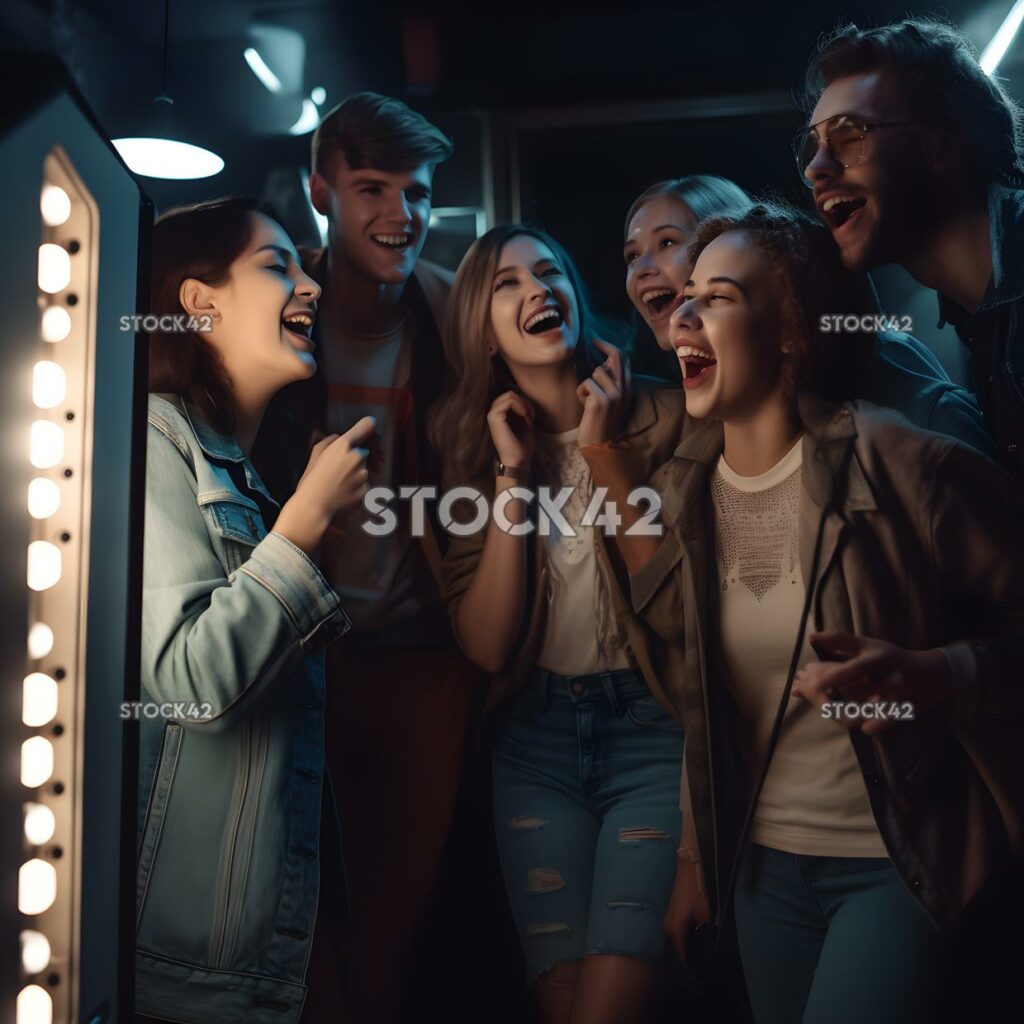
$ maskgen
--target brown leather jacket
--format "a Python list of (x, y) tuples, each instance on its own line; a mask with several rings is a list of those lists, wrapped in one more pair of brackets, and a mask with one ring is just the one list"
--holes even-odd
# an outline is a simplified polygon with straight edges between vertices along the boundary
[[(685, 413), (685, 399), (681, 389), (658, 386), (652, 379), (633, 378), (636, 401), (621, 442), (628, 446), (628, 454), (637, 467), (637, 479), (646, 480), (671, 454), (680, 441)], [(657, 642), (658, 638), (634, 616), (625, 598), (625, 577), (616, 578), (617, 569), (609, 555), (610, 541), (599, 528), (595, 531), (599, 571), (612, 603), (612, 614), (627, 655), (642, 674), (655, 697), (672, 714), (678, 717), (677, 706), (663, 683), (678, 673), (678, 654), (670, 646)], [(529, 575), (527, 607), (518, 643), (508, 663), (492, 678), (487, 699), (487, 710), (501, 705), (520, 690), (536, 662), (544, 634), (546, 602), (537, 598), (545, 592), (547, 573), (545, 545), (536, 543), (535, 534), (529, 535)], [(470, 584), (481, 559), (487, 529), (466, 537), (450, 537), (442, 568), (442, 598), (453, 624), (460, 600)], [(493, 479), (474, 484), (491, 501), (493, 497)]]
[[(955, 696), (950, 707), (920, 714), (873, 737), (854, 731), (850, 735), (878, 827), (897, 870), (939, 928), (949, 928), (990, 877), (1024, 846), (1024, 505), (1020, 486), (984, 457), (957, 442), (915, 428), (898, 413), (857, 401), (835, 408), (804, 395), (799, 406), (804, 426), (800, 542), (803, 577), (809, 579), (818, 525), (836, 487), (841, 501), (826, 517), (809, 629), (841, 629), (915, 649), (944, 648), (953, 670)], [(690, 421), (681, 445), (651, 481), (662, 494), (666, 537), (653, 559), (629, 579), (635, 609), (669, 645), (685, 651), (683, 675), (676, 681), (686, 740), (687, 794), (706, 883), (716, 914), (720, 911), (751, 782), (736, 753), (731, 709), (722, 680), (725, 660), (717, 652), (715, 546), (708, 480), (724, 444), (721, 423)]]

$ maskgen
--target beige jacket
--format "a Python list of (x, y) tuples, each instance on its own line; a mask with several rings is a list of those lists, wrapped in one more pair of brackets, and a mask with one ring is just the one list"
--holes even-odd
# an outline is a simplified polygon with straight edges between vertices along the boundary
[[(617, 569), (608, 553), (612, 540), (596, 530), (598, 568), (610, 598), (616, 627), (630, 662), (639, 669), (655, 697), (665, 709), (678, 718), (678, 702), (670, 692), (671, 680), (679, 678), (680, 656), (670, 645), (663, 644), (633, 613), (623, 595), (629, 591), (625, 575), (616, 578)], [(682, 435), (685, 405), (682, 389), (658, 387), (651, 381), (634, 378), (635, 406), (622, 439), (636, 467), (636, 479), (645, 480), (672, 454)], [(548, 572), (544, 544), (536, 543), (535, 534), (530, 535), (528, 602), (518, 643), (507, 665), (492, 678), (486, 708), (493, 709), (518, 692), (535, 666), (544, 634), (546, 603), (537, 596), (545, 593)], [(470, 584), (482, 557), (487, 528), (469, 537), (450, 537), (442, 568), (442, 597), (454, 625), (458, 604)], [(493, 496), (493, 478), (474, 485), (491, 500)]]
[[(804, 396), (799, 409), (804, 425), (800, 541), (803, 576), (809, 580), (818, 525), (835, 486), (841, 484), (842, 506), (826, 517), (809, 629), (842, 629), (914, 649), (943, 648), (953, 669), (955, 698), (951, 707), (899, 723), (873, 738), (854, 730), (850, 735), (881, 835), (899, 873), (939, 927), (950, 927), (993, 872), (1024, 847), (1024, 494), (1009, 476), (967, 446), (915, 428), (898, 413), (856, 401), (838, 409)], [(722, 680), (724, 662), (716, 650), (715, 544), (707, 481), (723, 445), (721, 424), (689, 421), (683, 442), (651, 481), (662, 494), (667, 536), (654, 558), (630, 579), (633, 607), (669, 645), (684, 651), (681, 686), (688, 796), (706, 884), (713, 906), (720, 909), (750, 782), (735, 754), (730, 706)], [(844, 480), (836, 479), (849, 447), (853, 449)]]

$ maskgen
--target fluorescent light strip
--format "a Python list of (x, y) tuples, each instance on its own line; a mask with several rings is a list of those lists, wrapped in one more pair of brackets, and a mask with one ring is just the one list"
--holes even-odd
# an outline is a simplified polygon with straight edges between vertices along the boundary
[(993, 75), (1014, 39), (1024, 19), (1024, 0), (1016, 0), (1000, 27), (982, 53), (979, 62), (984, 72), (989, 76)]
[(257, 50), (252, 47), (247, 47), (244, 51), (243, 55), (249, 67), (260, 81), (270, 92), (277, 93), (281, 91), (282, 83), (267, 65)]

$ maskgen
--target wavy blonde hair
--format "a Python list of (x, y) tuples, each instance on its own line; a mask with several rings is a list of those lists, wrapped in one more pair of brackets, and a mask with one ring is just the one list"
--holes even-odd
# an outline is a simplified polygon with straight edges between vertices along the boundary
[[(443, 339), (448, 374), (446, 387), (432, 414), (431, 439), (441, 454), (445, 487), (474, 482), (488, 475), (494, 454), (485, 418), (496, 396), (517, 386), (501, 354), (489, 356), (488, 341), (491, 328), (491, 304), (493, 280), (504, 244), (521, 234), (537, 239), (549, 249), (565, 273), (576, 296), (579, 313), (579, 341), (573, 354), (579, 380), (587, 378), (605, 359), (594, 343), (596, 319), (577, 269), (565, 250), (544, 231), (516, 224), (494, 226), (472, 244), (460, 264), (447, 305)], [(614, 343), (603, 323), (600, 337)]]

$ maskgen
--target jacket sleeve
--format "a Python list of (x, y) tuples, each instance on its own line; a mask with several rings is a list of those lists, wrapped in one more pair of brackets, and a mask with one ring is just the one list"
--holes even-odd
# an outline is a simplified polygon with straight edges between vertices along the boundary
[(335, 593), (311, 559), (282, 536), (272, 532), (258, 543), (244, 564), (227, 578), (209, 537), (204, 516), (197, 503), (195, 475), (176, 445), (152, 423), (148, 432), (145, 520), (141, 682), (155, 701), (187, 701), (209, 706), (209, 717), (192, 723), (206, 729), (229, 727), (257, 695), (284, 678), (282, 673), (302, 657), (314, 654), (351, 627)]
[(682, 642), (685, 633), (683, 610), (683, 583), (681, 569), (683, 549), (675, 531), (669, 526), (664, 533), (661, 544), (651, 559), (639, 570), (629, 576), (631, 599), (634, 611), (642, 619), (660, 636), (669, 642)]
[(1024, 538), (1020, 532), (1024, 517), (1024, 492), (1016, 480), (965, 446), (953, 444), (939, 462), (934, 476), (931, 511), (932, 553), (951, 627), (968, 623), (967, 636), (942, 648), (953, 672), (953, 719), (963, 721), (980, 717), (1017, 716), (1024, 712)]
[(457, 610), (462, 598), (470, 585), (482, 558), (487, 532), (486, 527), (467, 536), (449, 535), (446, 549), (441, 568), (441, 597), (451, 620), (453, 631), (461, 649), (465, 652), (465, 648), (459, 635), (456, 623)]

